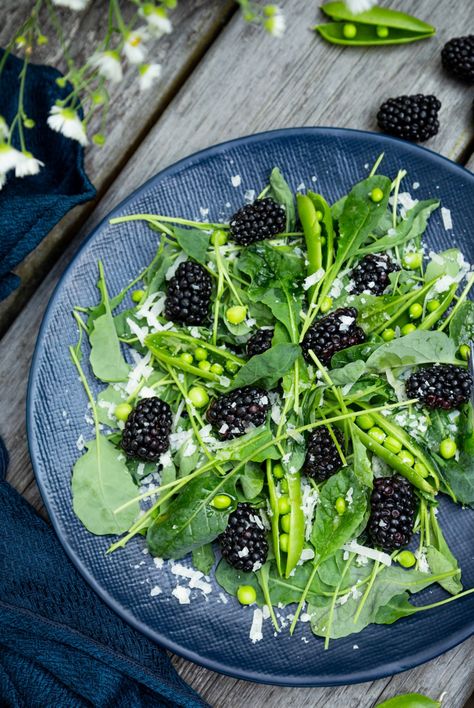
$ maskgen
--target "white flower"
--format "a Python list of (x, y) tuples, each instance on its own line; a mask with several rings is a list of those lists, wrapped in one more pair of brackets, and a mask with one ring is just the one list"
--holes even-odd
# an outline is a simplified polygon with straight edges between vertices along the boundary
[(57, 6), (65, 7), (75, 11), (81, 11), (85, 9), (89, 2), (89, 0), (52, 0), (53, 4)]
[(9, 171), (16, 168), (20, 158), (21, 154), (18, 150), (11, 146), (3, 142), (0, 146), (0, 172), (4, 175)]
[(143, 43), (148, 39), (149, 35), (146, 27), (140, 28), (128, 34), (124, 43), (123, 50), (128, 61), (132, 64), (140, 64), (144, 62), (146, 57), (146, 48)]
[(155, 37), (159, 37), (165, 34), (170, 34), (172, 31), (172, 25), (168, 17), (165, 9), (161, 7), (156, 7), (150, 4), (146, 4), (140, 12), (142, 16), (146, 19), (149, 28)]
[(3, 116), (0, 115), (0, 140), (8, 139), (9, 135), (9, 128), (7, 123)]
[(65, 108), (55, 105), (51, 109), (50, 114), (47, 120), (48, 126), (53, 130), (60, 133), (69, 138), (76, 140), (82, 145), (87, 146), (88, 142), (84, 125), (75, 111), (70, 108)]
[(154, 83), (160, 78), (162, 72), (162, 68), (160, 64), (144, 64), (139, 69), (140, 76), (139, 81), (139, 86), (141, 91), (145, 91), (151, 88)]
[(267, 16), (263, 23), (265, 30), (275, 37), (280, 38), (283, 36), (286, 28), (286, 21), (284, 15), (278, 7), (274, 6), (268, 6), (264, 9)]
[(89, 63), (93, 67), (97, 68), (101, 76), (112, 83), (117, 83), (121, 81), (123, 77), (123, 74), (119, 54), (115, 51), (111, 50), (98, 53), (91, 58)]
[(377, 0), (345, 0), (345, 4), (351, 13), (355, 15), (369, 10), (377, 4)]
[(15, 168), (15, 177), (21, 177), (37, 174), (42, 166), (44, 166), (44, 163), (34, 157), (30, 152), (26, 151), (19, 153), (18, 161)]

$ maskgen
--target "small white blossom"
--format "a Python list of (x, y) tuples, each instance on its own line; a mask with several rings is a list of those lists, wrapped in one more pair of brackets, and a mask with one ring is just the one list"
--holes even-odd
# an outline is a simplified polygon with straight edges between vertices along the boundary
[(151, 88), (156, 81), (161, 77), (162, 69), (161, 64), (144, 64), (139, 69), (140, 76), (139, 81), (139, 86), (141, 91), (145, 91)]
[(89, 63), (92, 67), (97, 68), (101, 76), (112, 83), (118, 83), (122, 80), (123, 74), (119, 55), (116, 51), (111, 50), (98, 53), (91, 58)]
[(77, 114), (73, 109), (54, 105), (51, 109), (50, 114), (47, 120), (48, 126), (53, 130), (62, 134), (66, 137), (76, 140), (83, 146), (88, 144), (85, 128), (83, 123)]
[(37, 174), (44, 165), (44, 163), (37, 159), (28, 151), (19, 152), (18, 161), (15, 168), (15, 176), (20, 178), (25, 176)]
[(377, 4), (377, 0), (345, 0), (345, 4), (351, 13), (355, 15), (369, 10)]
[(80, 11), (84, 10), (87, 6), (90, 0), (52, 0), (53, 4), (57, 6), (65, 7), (75, 11)]
[(18, 150), (11, 146), (3, 142), (0, 146), (0, 173), (4, 174), (13, 169), (15, 169), (19, 161), (21, 154)]
[(140, 64), (144, 62), (146, 57), (146, 49), (144, 42), (148, 39), (149, 35), (146, 27), (138, 28), (128, 34), (125, 40), (123, 48), (126, 59), (132, 64)]
[(274, 6), (267, 6), (266, 11), (267, 16), (263, 23), (265, 30), (275, 37), (280, 38), (282, 37), (286, 29), (286, 21), (284, 15), (278, 7)]
[(172, 24), (168, 17), (165, 9), (161, 7), (156, 7), (148, 4), (139, 12), (145, 19), (152, 34), (156, 37), (160, 37), (166, 34), (170, 34), (172, 31)]
[(3, 116), (0, 116), (0, 140), (8, 139), (9, 135), (9, 129), (8, 125)]

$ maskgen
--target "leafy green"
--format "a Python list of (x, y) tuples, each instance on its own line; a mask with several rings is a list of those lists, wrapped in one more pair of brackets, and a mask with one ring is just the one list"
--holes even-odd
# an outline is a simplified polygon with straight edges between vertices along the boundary
[(463, 261), (461, 252), (456, 248), (452, 248), (440, 253), (434, 254), (431, 259), (426, 268), (425, 275), (426, 282), (442, 276), (447, 275), (454, 279), (459, 275)]
[(98, 394), (97, 399), (97, 411), (99, 422), (113, 428), (117, 428), (117, 420), (113, 414), (116, 406), (124, 402), (122, 391), (117, 391), (113, 385), (109, 385)]
[(278, 382), (291, 368), (298, 357), (301, 353), (300, 345), (287, 343), (281, 343), (273, 346), (263, 353), (252, 356), (249, 360), (237, 373), (232, 382), (232, 388), (238, 388), (257, 383), (261, 384), (265, 389), (273, 389)]
[(409, 241), (419, 238), (424, 232), (431, 214), (439, 205), (439, 201), (435, 199), (420, 201), (407, 212), (406, 217), (399, 222), (395, 228), (389, 230), (389, 233), (377, 239), (369, 245), (359, 249), (359, 254), (363, 255), (376, 252), (385, 251), (396, 246), (400, 246)]
[(256, 498), (262, 491), (264, 483), (264, 472), (260, 464), (253, 462), (247, 462), (243, 471), (240, 475), (240, 482), (244, 496), (248, 501)]
[(210, 234), (198, 229), (185, 229), (175, 225), (173, 232), (178, 244), (187, 255), (194, 260), (206, 266), (208, 261), (207, 252), (210, 241)]
[(474, 302), (470, 301), (465, 301), (454, 314), (449, 325), (449, 332), (450, 336), (454, 342), (457, 348), (463, 344), (469, 344), (474, 338)]
[[(218, 449), (218, 453), (219, 459), (224, 461), (231, 460), (241, 461), (241, 460), (249, 457), (251, 461), (258, 462), (262, 462), (267, 459), (280, 459), (280, 453), (277, 447), (269, 444), (273, 439), (273, 434), (268, 423), (264, 426), (260, 426), (239, 437), (230, 440), (220, 445)], [(265, 448), (260, 451), (263, 446)]]
[(225, 493), (235, 497), (235, 480), (222, 478), (213, 473), (209, 472), (192, 479), (170, 505), (165, 514), (160, 516), (153, 521), (147, 532), (147, 543), (150, 553), (158, 557), (180, 559), (197, 548), (212, 541), (225, 530), (231, 509), (221, 510), (215, 509), (210, 503), (217, 493)]
[(136, 497), (137, 489), (129, 473), (121, 452), (103, 436), (99, 435), (97, 439), (89, 441), (86, 445), (88, 451), (78, 459), (73, 468), (72, 483), (73, 508), (75, 513), (87, 529), (96, 535), (119, 534), (127, 530), (135, 519), (139, 511), (138, 502), (134, 502), (121, 511), (117, 509)]
[[(451, 553), (447, 555), (442, 552), (432, 545), (426, 547), (426, 556), (431, 572), (435, 575), (443, 574), (458, 567), (457, 561)], [(440, 583), (444, 589), (454, 595), (462, 591), (462, 586), (457, 576), (453, 576), (441, 580)]]
[(232, 596), (236, 596), (238, 587), (242, 585), (249, 585), (255, 589), (257, 597), (256, 601), (261, 607), (264, 603), (264, 597), (257, 576), (254, 572), (245, 572), (239, 571), (232, 567), (222, 558), (217, 567), (215, 573), (215, 578), (218, 584)]
[(195, 568), (206, 575), (208, 575), (214, 564), (215, 560), (215, 556), (212, 544), (208, 543), (196, 548), (192, 553), (192, 561)]
[(293, 193), (279, 170), (276, 166), (270, 174), (270, 188), (268, 195), (285, 207), (286, 217), (286, 231), (290, 232), (294, 231), (296, 222), (296, 217), (294, 199)]
[(407, 335), (383, 344), (368, 357), (366, 364), (368, 369), (382, 371), (390, 368), (436, 362), (443, 363), (454, 363), (456, 359), (456, 349), (452, 340), (444, 332), (434, 331), (417, 330)]

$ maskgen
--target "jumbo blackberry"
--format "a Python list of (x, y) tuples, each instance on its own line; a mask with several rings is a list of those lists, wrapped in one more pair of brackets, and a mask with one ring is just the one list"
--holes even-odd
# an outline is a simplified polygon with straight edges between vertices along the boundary
[(367, 529), (372, 542), (385, 551), (390, 552), (408, 545), (412, 538), (416, 507), (416, 498), (412, 485), (403, 477), (397, 474), (391, 477), (374, 478), (374, 485), (370, 500), (371, 512)]
[[(307, 450), (305, 459), (302, 470), (304, 474), (318, 482), (323, 482), (338, 471), (342, 466), (342, 462), (337, 448), (328, 428), (322, 426), (313, 430), (309, 435), (307, 443)], [(340, 446), (343, 446), (343, 437), (339, 429), (333, 428), (333, 432)]]
[(246, 345), (246, 353), (249, 358), (256, 355), (261, 354), (271, 348), (274, 331), (272, 327), (268, 329), (259, 329), (251, 336)]
[(269, 398), (267, 392), (260, 388), (252, 386), (246, 386), (232, 391), (215, 400), (208, 409), (206, 415), (208, 420), (217, 431), (222, 439), (227, 440), (243, 435), (250, 429), (261, 425), (265, 422), (267, 413), (270, 407)]
[(198, 325), (203, 323), (208, 317), (212, 286), (211, 277), (201, 265), (191, 260), (187, 260), (179, 265), (174, 276), (170, 279), (165, 304), (165, 316), (169, 320), (190, 325)]
[(128, 456), (146, 461), (156, 462), (159, 458), (168, 448), (172, 422), (172, 413), (168, 404), (157, 397), (142, 399), (128, 417), (122, 434), (121, 447)]
[(399, 270), (399, 266), (391, 260), (387, 254), (368, 254), (363, 258), (351, 272), (351, 278), (354, 284), (353, 293), (359, 293), (368, 292), (375, 295), (382, 295), (390, 284), (389, 275), (394, 271)]
[(428, 407), (434, 409), (440, 408), (446, 410), (451, 410), (469, 401), (473, 382), (471, 376), (467, 370), (459, 366), (442, 364), (435, 364), (421, 368), (410, 376), (406, 383), (406, 393), (411, 398), (417, 398)]
[(309, 363), (313, 362), (310, 353), (310, 349), (324, 365), (329, 365), (332, 357), (335, 353), (351, 346), (359, 344), (365, 341), (365, 335), (362, 329), (356, 324), (357, 308), (339, 308), (333, 312), (317, 320), (308, 330), (301, 344), (304, 356)]
[(230, 221), (230, 238), (239, 244), (245, 246), (257, 241), (274, 237), (276, 235), (285, 231), (286, 225), (286, 214), (283, 207), (270, 198), (256, 200), (256, 201), (239, 209), (232, 217)]
[(443, 66), (450, 74), (469, 83), (474, 83), (474, 34), (462, 37), (454, 38), (448, 41), (443, 48), (441, 54), (441, 58)]
[(235, 511), (230, 514), (227, 527), (218, 539), (222, 555), (227, 562), (238, 570), (246, 572), (255, 571), (262, 567), (266, 561), (268, 552), (268, 545), (263, 524), (259, 512), (246, 503), (240, 503)]
[(422, 142), (436, 135), (439, 129), (438, 112), (441, 106), (440, 101), (432, 95), (415, 94), (417, 95), (405, 95), (389, 99), (381, 105), (377, 115), (377, 122), (382, 131), (403, 139), (416, 142)]

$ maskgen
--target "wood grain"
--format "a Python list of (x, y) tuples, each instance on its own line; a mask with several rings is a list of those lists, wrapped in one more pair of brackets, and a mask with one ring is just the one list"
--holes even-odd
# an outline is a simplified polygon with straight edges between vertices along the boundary
[[(380, 101), (388, 96), (421, 91), (437, 93), (443, 103), (441, 132), (427, 146), (455, 159), (464, 160), (473, 136), (470, 124), (471, 98), (465, 88), (443, 75), (438, 64), (439, 49), (448, 37), (465, 33), (466, 1), (456, 0), (448, 4), (419, 0), (416, 14), (442, 28), (437, 37), (427, 42), (388, 49), (345, 49), (325, 44), (308, 29), (317, 20), (313, 3), (302, 0), (285, 0), (290, 23), (286, 37), (278, 42), (244, 25), (237, 16), (227, 24), (168, 106), (160, 102), (146, 115), (127, 155), (129, 160), (82, 227), (78, 228), (85, 215), (59, 227), (30, 261), (42, 271), (36, 280), (27, 269), (24, 299), (37, 289), (0, 344), (0, 382), (4, 410), (10, 413), (1, 420), (0, 430), (12, 455), (8, 478), (39, 510), (43, 507), (33, 478), (27, 450), (24, 421), (27, 374), (39, 324), (54, 285), (89, 230), (120, 200), (155, 172), (192, 151), (229, 138), (271, 128), (302, 125), (333, 125), (375, 129), (374, 117)], [(341, 708), (371, 708), (381, 699), (401, 692), (420, 691), (435, 697), (447, 690), (446, 707), (461, 708), (473, 690), (472, 655), (474, 645), (471, 640), (434, 661), (392, 678), (357, 686), (317, 689), (279, 688), (248, 683), (222, 676), (175, 657), (176, 668), (215, 708), (276, 706), (284, 702), (290, 705)], [(123, 122), (117, 114), (109, 150), (116, 154), (103, 174), (103, 192), (123, 162)], [(169, 78), (169, 97), (189, 70), (194, 55), (183, 51), (174, 58), (173, 77)], [(202, 8), (214, 38), (222, 21), (222, 14), (216, 15), (217, 2), (180, 3)], [(40, 285), (48, 266), (48, 253), (63, 254)], [(91, 168), (101, 174), (100, 156), (107, 153), (96, 153)], [(204, 54), (201, 36), (194, 38), (193, 51)], [(413, 9), (410, 0), (399, 0), (396, 9)], [(77, 228), (78, 234), (64, 252), (64, 246)], [(138, 110), (133, 115), (137, 121), (143, 120)], [(157, 119), (141, 143), (144, 132)], [(182, 70), (182, 62), (188, 61), (188, 69)], [(3, 312), (18, 312), (17, 306)]]

